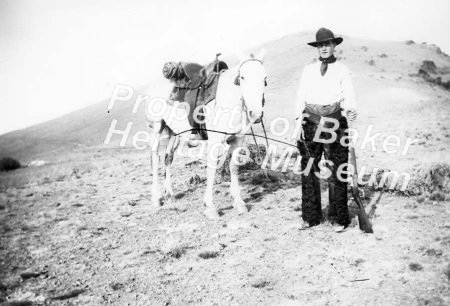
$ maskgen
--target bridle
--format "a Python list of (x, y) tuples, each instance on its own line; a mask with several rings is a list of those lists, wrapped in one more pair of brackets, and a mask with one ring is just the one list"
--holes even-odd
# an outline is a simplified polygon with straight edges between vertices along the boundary
[[(240, 71), (242, 66), (246, 63), (252, 61), (256, 61), (263, 65), (263, 62), (260, 60), (253, 57), (253, 55), (250, 56), (252, 56), (251, 58), (246, 60), (241, 63), (238, 69), (238, 74), (235, 79), (234, 84), (238, 86), (240, 86), (240, 77), (241, 79)], [(265, 79), (265, 86), (267, 86), (267, 82)]]
[[(262, 65), (264, 64), (261, 60), (254, 58), (253, 54), (251, 54), (251, 58), (246, 60), (241, 63), (238, 69), (238, 73), (234, 82), (235, 86), (240, 86), (240, 82), (241, 76), (240, 71), (242, 66), (248, 62), (253, 61), (257, 61)], [(263, 120), (262, 120), (264, 112), (263, 112), (260, 119), (251, 123), (261, 123), (263, 131), (264, 131), (264, 137), (266, 141), (266, 150), (268, 150), (269, 146), (268, 139)], [(250, 126), (251, 132), (252, 135), (256, 146), (256, 150), (259, 158), (262, 163), (262, 157), (258, 143), (257, 143), (255, 135), (252, 126)], [(249, 117), (248, 112), (248, 108), (242, 95), (241, 96), (242, 108), (245, 112), (247, 116), (248, 119)], [(263, 107), (264, 108), (265, 101), (264, 94), (261, 102)], [(267, 168), (266, 170), (265, 168), (265, 176), (268, 178)], [(264, 86), (267, 86), (267, 82), (265, 78), (264, 81)]]
[[(251, 54), (251, 58), (248, 59), (244, 61), (240, 64), (238, 69), (238, 73), (235, 79), (234, 83), (236, 86), (240, 86), (241, 73), (240, 72), (242, 66), (248, 62), (252, 61), (256, 61), (263, 65), (263, 63), (261, 60), (254, 58), (253, 54)], [(246, 112), (248, 118), (248, 108), (245, 102), (245, 99), (241, 96), (242, 107), (245, 112)], [(264, 95), (262, 101), (262, 106), (264, 107), (265, 102)], [(267, 82), (265, 78), (264, 81), (264, 86), (267, 86)]]

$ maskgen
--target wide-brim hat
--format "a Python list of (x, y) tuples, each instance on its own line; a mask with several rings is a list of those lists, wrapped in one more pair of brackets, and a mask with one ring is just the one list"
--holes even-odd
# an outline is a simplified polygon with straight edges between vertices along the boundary
[(337, 45), (338, 45), (343, 42), (343, 38), (341, 37), (335, 37), (332, 31), (328, 29), (324, 28), (321, 28), (317, 31), (316, 36), (316, 40), (317, 41), (308, 43), (308, 45), (315, 47), (320, 43), (331, 41), (332, 41)]

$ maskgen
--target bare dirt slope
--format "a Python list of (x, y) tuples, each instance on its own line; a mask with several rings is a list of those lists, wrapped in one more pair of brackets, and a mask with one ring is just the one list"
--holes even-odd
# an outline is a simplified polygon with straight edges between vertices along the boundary
[[(118, 147), (119, 136), (109, 145), (102, 145), (112, 119), (117, 118), (123, 128), (129, 120), (136, 123), (136, 131), (143, 128), (142, 115), (131, 114), (132, 103), (118, 104), (109, 115), (104, 102), (60, 119), (0, 137), (0, 151), (26, 161), (45, 158), (50, 163), (40, 167), (28, 167), (0, 175), (0, 301), (28, 301), (32, 304), (69, 305), (178, 305), (192, 304), (215, 305), (261, 304), (270, 305), (334, 304), (357, 305), (448, 305), (450, 301), (450, 203), (447, 196), (438, 200), (423, 196), (408, 198), (385, 192), (377, 206), (373, 220), (375, 235), (363, 234), (356, 226), (341, 234), (335, 233), (328, 221), (309, 231), (299, 231), (301, 189), (299, 176), (290, 173), (271, 172), (270, 179), (265, 179), (260, 170), (241, 172), (242, 194), (251, 211), (239, 217), (231, 206), (228, 177), (220, 178), (216, 185), (216, 202), (222, 215), (219, 222), (208, 221), (203, 215), (202, 199), (205, 186), (205, 168), (187, 159), (175, 158), (173, 179), (176, 196), (157, 211), (150, 206), (150, 187), (152, 182), (148, 152)], [(442, 69), (450, 66), (449, 58), (432, 45), (368, 41), (346, 38), (339, 55), (351, 68), (360, 105), (357, 126), (362, 135), (371, 123), (374, 130), (384, 133), (378, 138), (376, 151), (358, 149), (360, 165), (400, 171), (436, 162), (447, 162), (450, 137), (447, 127), (450, 111), (450, 94), (445, 89), (415, 76), (424, 60), (431, 60)], [(304, 45), (313, 35), (301, 33), (266, 44), (268, 52), (266, 63), (269, 74), (266, 115), (271, 119), (280, 113), (293, 121), (293, 99), (302, 66), (316, 55)], [(420, 140), (404, 155), (386, 153), (380, 144), (388, 134), (398, 135), (403, 144), (408, 136)], [(327, 189), (323, 187), (323, 210), (327, 209)], [(371, 189), (366, 188), (366, 203), (372, 198)], [(77, 144), (61, 144), (64, 139)], [(291, 141), (287, 136), (280, 139)]]
[[(309, 231), (299, 231), (301, 189), (298, 177), (273, 173), (268, 181), (260, 172), (246, 172), (242, 174), (243, 195), (250, 208), (249, 213), (239, 216), (230, 205), (227, 177), (216, 185), (216, 201), (222, 215), (219, 222), (208, 221), (202, 214), (205, 171), (199, 164), (190, 165), (179, 158), (175, 164), (177, 174), (174, 179), (176, 198), (157, 211), (152, 209), (150, 203), (150, 181), (147, 155), (134, 151), (113, 153), (107, 157), (96, 157), (91, 151), (80, 157), (97, 160), (88, 164), (76, 158), (70, 162), (71, 169), (59, 165), (47, 165), (48, 176), (19, 188), (11, 188), (4, 194), (1, 215), (1, 254), (2, 296), (8, 300), (67, 305), (73, 303), (79, 305), (176, 305), (189, 304), (220, 305), (257, 304), (274, 305), (324, 304), (369, 305), (379, 304), (400, 305), (447, 305), (450, 294), (449, 271), (450, 231), (448, 202), (418, 202), (413, 198), (404, 198), (387, 194), (383, 195), (373, 218), (375, 234), (363, 234), (356, 226), (341, 234), (336, 234), (328, 221)], [(26, 272), (39, 273), (25, 280)], [(69, 293), (80, 293), (71, 299), (64, 295)], [(324, 210), (327, 203), (324, 189)]]

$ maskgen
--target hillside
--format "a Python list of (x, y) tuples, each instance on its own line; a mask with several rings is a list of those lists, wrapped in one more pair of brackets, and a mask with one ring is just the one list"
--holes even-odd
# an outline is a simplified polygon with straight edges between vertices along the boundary
[[(337, 48), (337, 56), (349, 66), (353, 74), (355, 89), (359, 104), (359, 125), (371, 123), (375, 112), (384, 113), (387, 120), (395, 119), (396, 115), (389, 117), (394, 103), (396, 112), (419, 100), (425, 101), (436, 98), (445, 100), (449, 93), (441, 89), (432, 87), (419, 77), (409, 76), (417, 73), (424, 60), (433, 61), (437, 67), (449, 72), (450, 58), (440, 52), (438, 48), (432, 45), (400, 42), (389, 42), (373, 41), (344, 37), (344, 43)], [(108, 99), (56, 119), (24, 129), (8, 133), (0, 136), (0, 156), (13, 156), (24, 162), (35, 159), (52, 159), (66, 151), (70, 152), (82, 148), (102, 145), (112, 120), (118, 119), (118, 128), (124, 129), (128, 122), (133, 121), (132, 135), (139, 130), (145, 130), (142, 113), (143, 108), (136, 114), (132, 114), (133, 103), (117, 103), (111, 113), (107, 112)], [(281, 38), (254, 49), (267, 48), (265, 64), (269, 75), (268, 80), (266, 112), (267, 120), (279, 116), (284, 116), (292, 122), (295, 111), (295, 95), (302, 69), (305, 64), (312, 61), (317, 55), (315, 49), (305, 45), (313, 35), (312, 33), (301, 33)], [(152, 94), (157, 91), (150, 87), (137, 89), (134, 94)], [(116, 136), (110, 146), (117, 146), (119, 140)], [(412, 123), (417, 119), (410, 118)]]
[(120, 120), (119, 122), (123, 122), (136, 121), (135, 131), (144, 128), (142, 116), (135, 116), (131, 111), (133, 103), (117, 103), (112, 110), (108, 113), (108, 99), (52, 120), (23, 129), (11, 132), (4, 135), (0, 136), (0, 156), (13, 156), (25, 161), (33, 159), (53, 159), (62, 153), (99, 145), (103, 143), (107, 132), (113, 118)]
[[(450, 92), (442, 85), (448, 78), (450, 59), (435, 46), (408, 42), (379, 42), (346, 37), (337, 54), (352, 70), (359, 106), (359, 118), (355, 124), (359, 133), (357, 150), (358, 166), (411, 173), (414, 177), (406, 193), (360, 184), (361, 197), (371, 215), (374, 234), (363, 233), (357, 225), (357, 207), (350, 193), (348, 202), (352, 223), (346, 231), (337, 233), (328, 214), (328, 188), (325, 179), (321, 183), (322, 224), (300, 231), (302, 188), (300, 175), (293, 171), (291, 163), (287, 172), (276, 169), (265, 173), (257, 167), (239, 169), (239, 182), (248, 212), (239, 214), (232, 204), (230, 176), (224, 171), (215, 178), (214, 203), (221, 217), (211, 221), (203, 214), (206, 174), (205, 163), (196, 159), (175, 157), (171, 171), (174, 196), (163, 198), (161, 207), (152, 206), (153, 183), (158, 182), (163, 193), (164, 157), (159, 159), (158, 178), (153, 177), (148, 150), (135, 150), (129, 142), (124, 149), (117, 145), (121, 137), (115, 136), (109, 145), (102, 144), (112, 121), (118, 119), (118, 129), (124, 129), (128, 122), (134, 122), (132, 133), (144, 129), (143, 110), (132, 115), (133, 102), (117, 103), (111, 113), (107, 112), (107, 100), (54, 120), (0, 136), (0, 155), (12, 155), (24, 163), (41, 158), (50, 163), (0, 173), (0, 305), (369, 305), (450, 305), (450, 133), (447, 126), (450, 118)], [(265, 64), (269, 73), (265, 118), (267, 128), (274, 117), (284, 116), (293, 122), (295, 93), (303, 66), (315, 58), (317, 52), (306, 45), (314, 33), (302, 33), (284, 37), (264, 45), (268, 52)], [(365, 132), (382, 134), (375, 140), (375, 147), (361, 148)], [(399, 138), (400, 152), (388, 153), (392, 146), (381, 145), (391, 135)], [(154, 93), (163, 89), (149, 87), (136, 90), (136, 94)], [(404, 155), (400, 154), (409, 138), (417, 140)], [(295, 143), (289, 135), (277, 137), (291, 145)]]

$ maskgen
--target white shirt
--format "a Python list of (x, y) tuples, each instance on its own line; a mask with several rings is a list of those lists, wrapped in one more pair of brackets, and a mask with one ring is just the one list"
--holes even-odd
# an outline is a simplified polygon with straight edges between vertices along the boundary
[(326, 105), (341, 101), (341, 106), (344, 110), (355, 109), (356, 105), (356, 101), (349, 69), (343, 64), (337, 61), (329, 64), (326, 73), (322, 76), (320, 71), (321, 63), (322, 62), (319, 61), (306, 65), (303, 71), (297, 93), (297, 115), (301, 116), (306, 104), (315, 104)]

